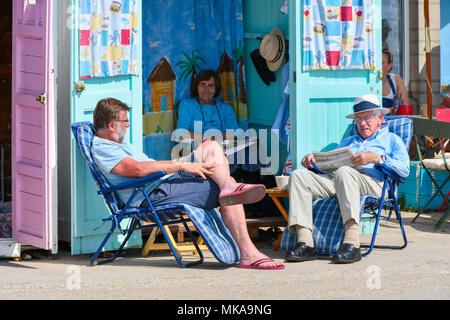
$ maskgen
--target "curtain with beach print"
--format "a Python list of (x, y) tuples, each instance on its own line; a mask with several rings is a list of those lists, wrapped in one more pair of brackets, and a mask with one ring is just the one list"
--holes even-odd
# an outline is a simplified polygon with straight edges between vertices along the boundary
[(81, 79), (96, 77), (104, 77), (137, 74), (136, 62), (137, 64), (138, 45), (137, 40), (138, 6), (136, 0), (80, 0), (80, 75)]
[(228, 103), (234, 110), (240, 126), (245, 130), (247, 129), (247, 111), (245, 83), (243, 9), (243, 0), (144, 0), (142, 4), (143, 26), (143, 81), (144, 115), (143, 120), (144, 150), (151, 158), (162, 159), (170, 157), (168, 149), (171, 144), (171, 135), (176, 126), (177, 106), (181, 100), (189, 98), (191, 81), (200, 70), (210, 69), (218, 72), (221, 80), (222, 92), (218, 99)]
[(303, 0), (303, 71), (320, 70), (364, 69), (375, 70), (375, 44), (374, 21), (374, 0)]

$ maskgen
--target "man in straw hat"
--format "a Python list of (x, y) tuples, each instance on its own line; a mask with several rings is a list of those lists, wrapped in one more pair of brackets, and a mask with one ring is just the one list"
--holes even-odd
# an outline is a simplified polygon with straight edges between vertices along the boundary
[[(293, 172), (289, 180), (290, 200), (289, 227), (291, 231), (296, 232), (298, 241), (294, 249), (286, 253), (286, 260), (293, 262), (305, 261), (314, 259), (316, 255), (312, 234), (313, 222), (312, 199), (337, 196), (345, 230), (343, 243), (331, 259), (335, 263), (351, 263), (361, 260), (359, 233), (360, 195), (367, 194), (380, 198), (383, 186), (382, 175), (373, 165), (377, 163), (385, 163), (399, 175), (405, 178), (409, 173), (409, 156), (405, 145), (399, 136), (388, 131), (388, 127), (380, 128), (384, 120), (384, 115), (388, 113), (389, 109), (381, 107), (378, 98), (371, 93), (357, 98), (353, 107), (354, 112), (346, 117), (353, 119), (357, 125), (358, 133), (343, 140), (338, 148), (350, 147), (354, 155), (351, 159), (352, 163), (359, 166), (358, 170), (348, 166), (339, 167), (335, 172), (324, 175), (317, 174), (312, 171), (298, 169)], [(302, 165), (307, 168), (313, 168), (312, 163), (315, 162), (313, 155), (309, 154), (302, 159)]]
[(268, 67), (270, 71), (276, 71), (280, 66), (283, 60), (285, 53), (285, 40), (282, 31), (278, 28), (274, 28), (269, 34), (265, 36), (261, 42), (260, 47), (260, 52), (261, 56), (265, 59)]

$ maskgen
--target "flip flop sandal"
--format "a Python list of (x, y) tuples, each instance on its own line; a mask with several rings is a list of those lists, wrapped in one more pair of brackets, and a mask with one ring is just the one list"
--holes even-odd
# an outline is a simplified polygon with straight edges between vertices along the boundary
[(264, 258), (259, 260), (258, 260), (249, 265), (246, 265), (240, 264), (236, 267), (241, 268), (249, 269), (268, 270), (280, 270), (285, 268), (285, 265), (283, 264), (276, 266), (271, 266), (261, 265), (268, 262), (274, 262), (272, 259), (268, 258)]
[(234, 192), (223, 195), (219, 197), (219, 201), (221, 206), (229, 206), (239, 204), (247, 204), (254, 203), (260, 201), (264, 197), (266, 190), (265, 186), (262, 184), (248, 184), (240, 183)]

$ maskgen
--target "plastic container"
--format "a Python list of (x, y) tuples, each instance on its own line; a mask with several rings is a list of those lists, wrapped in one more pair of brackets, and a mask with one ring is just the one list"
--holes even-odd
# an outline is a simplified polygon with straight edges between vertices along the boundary
[(412, 115), (413, 113), (413, 106), (411, 105), (399, 105), (397, 110), (396, 115)]
[(288, 188), (289, 176), (276, 176), (275, 178), (278, 189), (283, 190), (287, 190)]
[(445, 108), (441, 109), (436, 109), (436, 120), (439, 121), (450, 122), (450, 108)]

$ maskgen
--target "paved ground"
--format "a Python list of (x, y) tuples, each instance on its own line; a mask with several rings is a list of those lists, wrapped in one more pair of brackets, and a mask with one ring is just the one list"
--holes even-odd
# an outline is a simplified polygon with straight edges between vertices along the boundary
[[(450, 223), (448, 219), (438, 231), (432, 230), (438, 214), (426, 214), (414, 224), (410, 222), (415, 214), (405, 212), (406, 230), (409, 242), (407, 247), (401, 251), (378, 249), (358, 263), (347, 265), (333, 265), (327, 257), (319, 260), (301, 263), (289, 263), (284, 271), (263, 271), (245, 270), (221, 265), (207, 252), (204, 265), (186, 269), (180, 268), (168, 253), (152, 253), (146, 258), (141, 257), (139, 249), (130, 249), (112, 264), (88, 267), (89, 255), (71, 256), (67, 250), (62, 250), (51, 260), (44, 256), (36, 257), (36, 252), (31, 252), (36, 258), (16, 262), (6, 259), (0, 260), (0, 299), (78, 299), (85, 300), (108, 299), (198, 299), (203, 300), (218, 299), (222, 300), (289, 299), (450, 299)], [(400, 233), (395, 221), (382, 225), (378, 239), (379, 243), (400, 243)], [(283, 260), (283, 251), (272, 252), (273, 238), (268, 238), (268, 232), (257, 244), (260, 249), (275, 259)]]

